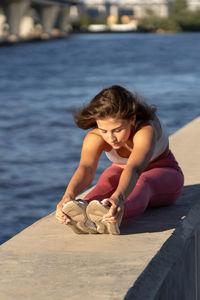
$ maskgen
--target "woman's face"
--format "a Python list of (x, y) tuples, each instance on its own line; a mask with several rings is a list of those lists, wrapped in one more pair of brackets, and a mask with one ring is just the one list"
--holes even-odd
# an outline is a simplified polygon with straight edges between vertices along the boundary
[(130, 136), (132, 131), (132, 127), (135, 123), (135, 119), (131, 120), (122, 119), (110, 118), (106, 118), (104, 119), (97, 119), (96, 122), (100, 133), (104, 140), (115, 149), (118, 149), (124, 145), (128, 140)]

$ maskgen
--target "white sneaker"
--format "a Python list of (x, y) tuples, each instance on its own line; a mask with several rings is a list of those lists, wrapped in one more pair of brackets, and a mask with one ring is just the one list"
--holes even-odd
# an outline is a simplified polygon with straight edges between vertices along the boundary
[(78, 234), (97, 233), (96, 225), (90, 220), (88, 218), (86, 214), (86, 209), (88, 205), (87, 201), (82, 200), (78, 199), (80, 200), (73, 200), (66, 203), (63, 207), (62, 211), (69, 217), (70, 221), (67, 222), (67, 224), (74, 232)]
[[(102, 220), (104, 215), (108, 213), (109, 209), (109, 206), (103, 206), (100, 201), (94, 200), (90, 202), (87, 207), (86, 212), (89, 219), (96, 224), (97, 230), (100, 233), (108, 234), (109, 233), (115, 235), (116, 235), (120, 234), (119, 223), (106, 223), (106, 222)], [(101, 202), (105, 201), (107, 200), (104, 200)]]

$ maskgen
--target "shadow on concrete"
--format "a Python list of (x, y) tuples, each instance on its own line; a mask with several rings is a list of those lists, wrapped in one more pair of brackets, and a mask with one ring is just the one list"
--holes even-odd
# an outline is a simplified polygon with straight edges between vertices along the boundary
[(200, 184), (185, 186), (181, 196), (173, 205), (162, 207), (148, 209), (144, 214), (133, 219), (124, 220), (120, 227), (121, 235), (125, 235), (141, 233), (150, 232), (159, 232), (169, 230), (177, 227), (178, 225), (187, 214), (192, 207), (200, 197)]

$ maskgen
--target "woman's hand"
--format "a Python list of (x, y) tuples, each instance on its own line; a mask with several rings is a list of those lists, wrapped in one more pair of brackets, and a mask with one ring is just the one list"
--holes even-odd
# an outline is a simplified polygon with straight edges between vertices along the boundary
[(108, 212), (104, 217), (103, 221), (110, 223), (120, 223), (123, 216), (124, 211), (124, 207), (123, 200), (116, 199), (112, 198), (109, 198), (104, 201), (103, 201), (102, 205), (106, 206), (110, 206), (110, 208)]
[(66, 203), (70, 201), (75, 200), (70, 196), (64, 196), (62, 200), (58, 203), (56, 211), (56, 219), (62, 224), (68, 224), (66, 223), (70, 222), (70, 218), (62, 211), (62, 209), (65, 204)]

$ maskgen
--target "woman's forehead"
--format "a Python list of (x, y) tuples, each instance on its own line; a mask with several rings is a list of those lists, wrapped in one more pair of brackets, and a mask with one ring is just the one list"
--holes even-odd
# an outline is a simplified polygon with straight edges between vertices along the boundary
[(115, 118), (105, 118), (103, 119), (97, 119), (96, 121), (99, 128), (112, 127), (116, 128), (124, 125), (126, 125), (130, 122), (128, 120)]

